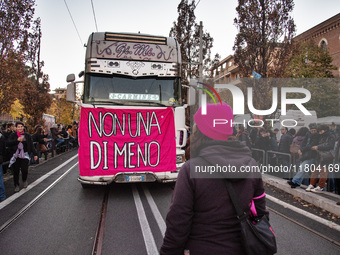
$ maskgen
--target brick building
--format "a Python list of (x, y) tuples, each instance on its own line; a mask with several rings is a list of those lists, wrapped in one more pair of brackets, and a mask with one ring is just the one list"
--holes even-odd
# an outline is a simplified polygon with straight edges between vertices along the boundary
[[(337, 70), (332, 71), (334, 77), (340, 77), (340, 13), (317, 25), (299, 35), (294, 38), (294, 40), (304, 42), (309, 41), (311, 38), (318, 45), (327, 49), (333, 60), (332, 64), (337, 67)], [(211, 76), (216, 83), (227, 83), (234, 79), (240, 78), (239, 69), (234, 63), (233, 55), (230, 55), (224, 59), (220, 61), (216, 67), (210, 69)]]
[(221, 84), (228, 83), (233, 80), (240, 78), (239, 73), (239, 69), (237, 65), (235, 65), (233, 55), (229, 55), (229, 56), (225, 58), (221, 61), (218, 64), (216, 68), (214, 68), (210, 69), (211, 75), (211, 77), (213, 77), (215, 83), (219, 83)]
[(294, 40), (302, 42), (308, 41), (312, 39), (318, 46), (327, 49), (329, 53), (333, 60), (332, 64), (337, 67), (337, 70), (332, 71), (334, 77), (340, 77), (340, 13), (319, 24), (310, 29), (295, 37)]

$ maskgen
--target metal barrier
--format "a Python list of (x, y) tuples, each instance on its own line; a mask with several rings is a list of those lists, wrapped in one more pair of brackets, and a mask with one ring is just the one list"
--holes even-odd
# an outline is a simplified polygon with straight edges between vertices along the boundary
[(266, 164), (268, 164), (268, 157), (269, 159), (268, 155), (270, 154), (281, 155), (288, 157), (289, 161), (288, 159), (289, 162), (288, 163), (290, 166), (292, 163), (292, 157), (290, 153), (285, 153), (274, 151), (269, 150), (269, 151), (266, 152)]
[[(270, 151), (260, 150), (262, 149), (251, 148), (252, 152), (256, 151), (257, 152), (262, 153), (262, 158), (259, 159), (263, 161), (261, 163), (266, 166), (269, 166), (270, 164), (269, 160), (271, 159), (270, 156), (271, 155), (280, 155), (286, 157), (287, 159), (289, 169), (294, 171), (294, 167), (290, 167), (292, 166), (292, 157), (290, 153), (284, 153), (276, 151), (268, 150)], [(292, 171), (289, 171), (287, 174), (285, 171), (282, 177), (285, 178), (292, 178), (294, 174)]]
[(261, 152), (262, 154), (262, 164), (267, 164), (266, 157), (265, 159), (266, 153), (265, 155), (265, 150), (263, 150), (255, 148), (251, 148), (252, 152), (257, 151), (257, 152)]

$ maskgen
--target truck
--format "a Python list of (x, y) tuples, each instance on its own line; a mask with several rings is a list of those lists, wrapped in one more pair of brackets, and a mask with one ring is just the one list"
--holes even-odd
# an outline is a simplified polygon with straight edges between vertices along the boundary
[(85, 69), (82, 73), (84, 81), (75, 81), (75, 74), (67, 75), (67, 101), (76, 102), (77, 87), (79, 83), (83, 83), (81, 98), (78, 104), (81, 109), (78, 133), (79, 145), (79, 175), (78, 179), (84, 188), (90, 185), (106, 185), (113, 182), (120, 183), (143, 182), (176, 182), (180, 167), (185, 163), (185, 150), (187, 135), (187, 130), (185, 124), (185, 109), (187, 105), (183, 104), (182, 95), (180, 46), (175, 38), (142, 34), (106, 32), (95, 32), (90, 35), (86, 46)]

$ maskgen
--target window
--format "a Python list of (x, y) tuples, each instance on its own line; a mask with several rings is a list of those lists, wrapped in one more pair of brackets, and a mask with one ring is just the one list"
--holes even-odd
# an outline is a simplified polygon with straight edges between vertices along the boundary
[(320, 46), (321, 48), (324, 52), (324, 54), (327, 50), (327, 44), (326, 40), (322, 40), (320, 43)]

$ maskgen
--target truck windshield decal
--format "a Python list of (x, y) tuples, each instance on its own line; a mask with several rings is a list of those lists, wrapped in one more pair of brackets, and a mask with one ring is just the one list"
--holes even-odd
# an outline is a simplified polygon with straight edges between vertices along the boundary
[(110, 93), (109, 95), (109, 99), (120, 100), (139, 100), (154, 101), (156, 100), (157, 102), (160, 98), (159, 95), (155, 94), (141, 94), (123, 93)]

